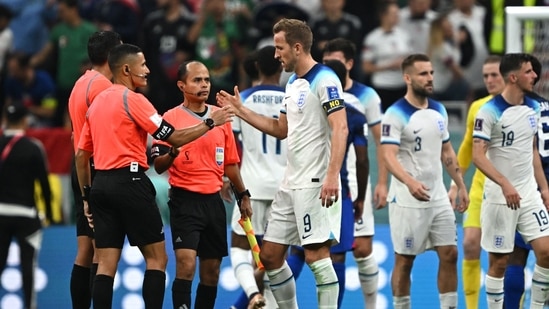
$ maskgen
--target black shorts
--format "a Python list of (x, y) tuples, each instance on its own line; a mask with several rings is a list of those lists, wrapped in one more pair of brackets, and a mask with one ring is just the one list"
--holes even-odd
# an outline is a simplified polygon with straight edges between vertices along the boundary
[(198, 256), (202, 258), (221, 258), (228, 255), (227, 232), (226, 213), (224, 204), (219, 193), (209, 194), (201, 194), (175, 188), (171, 188), (170, 199), (168, 203), (170, 211), (170, 223), (172, 235), (172, 242), (174, 250), (179, 249), (189, 249), (196, 250)]
[[(8, 216), (0, 216), (0, 243), (1, 245), (0, 250), (7, 250), (3, 252), (6, 253), (10, 243), (14, 237), (20, 245), (25, 243), (29, 243), (29, 238), (38, 231), (42, 229), (41, 220), (37, 217)], [(41, 243), (39, 243), (36, 249), (40, 248)]]
[[(77, 237), (80, 236), (87, 236), (94, 239), (94, 234), (93, 229), (90, 228), (87, 219), (84, 214), (83, 205), (82, 194), (78, 180), (76, 169), (75, 162), (73, 162), (71, 176), (71, 183), (74, 202), (75, 210), (75, 215), (76, 233)], [(92, 160), (90, 158), (90, 166), (92, 177), (92, 181), (95, 172)]]
[(155, 199), (156, 192), (152, 183), (142, 169), (137, 172), (130, 172), (128, 168), (104, 171), (97, 170), (92, 186), (89, 201), (94, 221), (96, 248), (122, 248), (126, 235), (131, 246), (141, 246), (164, 241), (164, 234), (162, 220)]

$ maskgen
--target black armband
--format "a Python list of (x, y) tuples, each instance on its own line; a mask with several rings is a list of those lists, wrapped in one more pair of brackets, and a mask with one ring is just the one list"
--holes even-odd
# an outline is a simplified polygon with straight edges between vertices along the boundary
[(171, 124), (164, 120), (163, 120), (158, 128), (152, 135), (155, 139), (160, 140), (167, 140), (175, 130), (175, 129)]
[(82, 200), (84, 201), (88, 201), (89, 199), (90, 192), (91, 190), (91, 186), (87, 185), (84, 185), (83, 187), (83, 191)]
[(331, 100), (322, 104), (323, 108), (325, 111), (327, 115), (329, 115), (334, 112), (345, 108), (344, 101), (343, 99), (333, 99), (335, 100)]

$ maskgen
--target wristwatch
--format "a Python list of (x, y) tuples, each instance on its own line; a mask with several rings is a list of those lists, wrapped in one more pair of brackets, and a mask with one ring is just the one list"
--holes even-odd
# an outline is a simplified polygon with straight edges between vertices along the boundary
[(251, 197), (251, 195), (248, 189), (247, 189), (242, 192), (238, 193), (238, 199), (242, 199), (245, 196)]
[(84, 192), (82, 196), (82, 200), (84, 201), (88, 201), (91, 189), (91, 186), (87, 185), (84, 185), (83, 188), (83, 192)]
[(209, 130), (213, 129), (215, 127), (215, 123), (213, 119), (211, 118), (206, 118), (204, 121), (204, 122), (209, 128)]

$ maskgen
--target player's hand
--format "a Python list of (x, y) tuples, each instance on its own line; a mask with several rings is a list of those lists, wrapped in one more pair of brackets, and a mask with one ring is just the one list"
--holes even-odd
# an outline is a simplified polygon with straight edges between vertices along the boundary
[(88, 224), (92, 229), (94, 228), (93, 217), (90, 211), (88, 201), (85, 201), (83, 202), (84, 206), (84, 214), (87, 219), (88, 223)]
[(457, 185), (452, 182), (451, 186), (450, 184), (450, 188), (448, 191), (448, 196), (453, 209), (456, 209), (457, 207), (457, 203), (458, 189)]
[(234, 86), (234, 95), (229, 94), (229, 93), (224, 90), (219, 91), (216, 95), (217, 105), (222, 106), (230, 105), (234, 107), (237, 113), (241, 109), (243, 105), (241, 101), (240, 92), (239, 94), (238, 86)]
[(385, 207), (386, 205), (387, 200), (388, 192), (386, 184), (382, 184), (378, 183), (375, 187), (374, 192), (374, 201), (375, 209), (380, 209)]
[(320, 197), (322, 206), (329, 207), (333, 205), (334, 203), (338, 201), (339, 197), (339, 174), (337, 177), (326, 176), (326, 177), (322, 186), (321, 191)]
[(467, 190), (465, 187), (458, 189), (459, 200), (459, 204), (455, 206), (453, 204), (452, 206), (461, 213), (465, 212), (468, 208), (469, 202), (470, 202)]
[(514, 210), (520, 208), (520, 202), (521, 198), (519, 194), (512, 184), (510, 182), (506, 181), (501, 187), (506, 200), (507, 206), (508, 207)]
[(239, 206), (240, 211), (242, 219), (249, 218), (251, 219), (253, 213), (252, 211), (250, 199), (248, 196), (244, 196), (242, 199), (241, 203)]
[(354, 214), (354, 218), (355, 222), (356, 222), (361, 219), (363, 214), (364, 208), (364, 200), (356, 199), (353, 203)]
[(430, 196), (428, 192), (429, 188), (419, 181), (413, 180), (408, 186), (409, 191), (417, 200), (422, 201), (428, 201), (430, 200)]
[(540, 192), (541, 196), (544, 204), (547, 210), (549, 211), (549, 190), (543, 190), (541, 191)]
[(232, 118), (235, 115), (234, 110), (231, 105), (226, 105), (228, 106), (224, 106), (220, 109), (215, 110), (210, 113), (210, 117), (214, 120), (214, 124), (217, 126), (221, 126), (227, 122), (232, 122)]

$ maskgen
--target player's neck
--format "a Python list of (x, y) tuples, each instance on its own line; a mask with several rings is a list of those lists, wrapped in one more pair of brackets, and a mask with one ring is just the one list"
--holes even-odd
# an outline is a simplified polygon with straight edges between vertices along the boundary
[(523, 103), (524, 99), (524, 93), (522, 90), (510, 87), (506, 87), (501, 94), (504, 99), (508, 104), (513, 105), (519, 105)]
[(295, 72), (297, 76), (301, 78), (302, 77), (310, 71), (317, 63), (312, 57), (309, 53), (308, 55), (302, 55), (306, 58), (301, 62), (303, 63), (298, 63), (295, 68)]
[(183, 104), (184, 107), (195, 113), (203, 113), (206, 109), (206, 104), (203, 100), (203, 102), (189, 102), (188, 98)]
[(92, 70), (97, 72), (101, 74), (107, 78), (107, 79), (111, 79), (112, 78), (112, 74), (109, 68), (108, 63), (106, 63), (103, 65), (94, 66), (93, 65)]
[(280, 74), (278, 74), (274, 76), (262, 76), (258, 82), (257, 85), (279, 85), (280, 79)]
[(347, 76), (345, 84), (345, 89), (342, 90), (346, 91), (348, 90), (352, 87), (354, 82), (353, 79), (350, 78), (350, 76)]
[(428, 107), (428, 98), (423, 96), (418, 96), (411, 94), (407, 93), (404, 97), (411, 105), (419, 109), (424, 109)]

